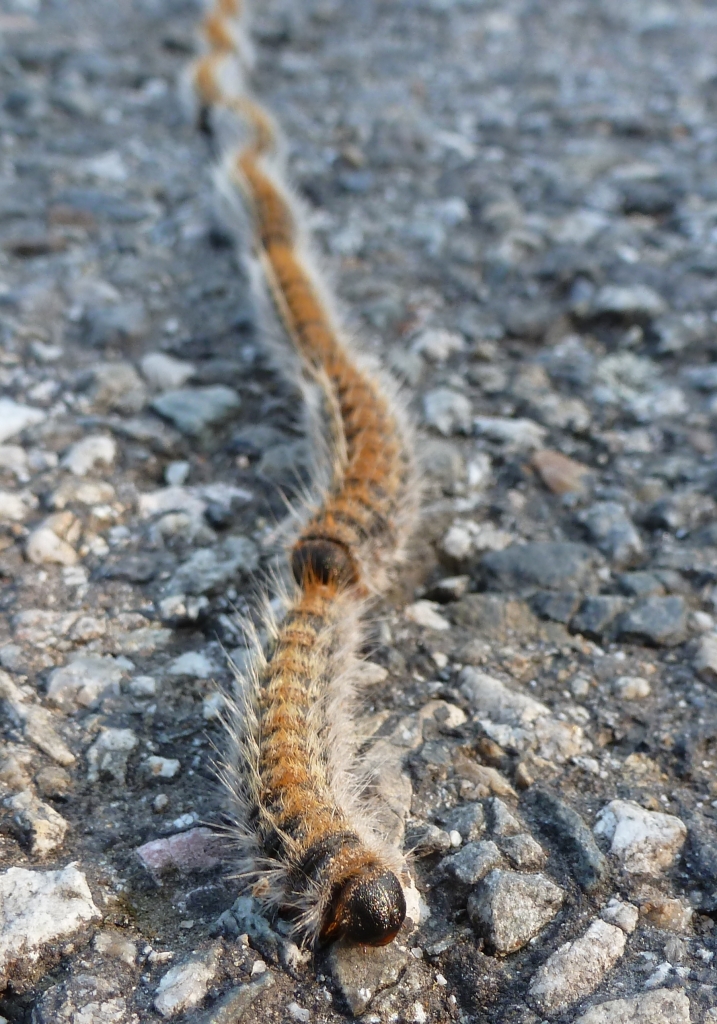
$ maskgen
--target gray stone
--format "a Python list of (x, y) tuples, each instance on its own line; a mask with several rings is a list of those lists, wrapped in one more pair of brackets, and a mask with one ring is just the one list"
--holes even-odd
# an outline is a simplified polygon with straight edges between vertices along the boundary
[(628, 607), (628, 601), (624, 598), (617, 596), (605, 595), (586, 598), (582, 603), (577, 613), (570, 622), (570, 630), (598, 640), (608, 631), (615, 620)]
[(250, 982), (231, 989), (217, 1000), (209, 1011), (194, 1016), (192, 1024), (236, 1024), (246, 1018), (246, 1014), (259, 996), (274, 984), (274, 975), (269, 971), (265, 971)]
[(150, 386), (159, 391), (181, 388), (193, 375), (195, 371), (195, 367), (192, 363), (174, 358), (162, 352), (150, 352), (142, 358), (140, 365), (143, 376)]
[(445, 436), (449, 436), (460, 433), (466, 434), (470, 433), (472, 424), (472, 408), (470, 400), (464, 395), (449, 388), (438, 388), (426, 393), (423, 400), (424, 420), (428, 425), (433, 427)]
[(608, 867), (606, 859), (599, 849), (589, 828), (577, 812), (556, 795), (538, 786), (532, 793), (536, 809), (539, 815), (541, 828), (558, 843), (562, 853), (567, 857), (576, 880), (583, 890), (590, 893), (596, 890), (607, 875)]
[(118, 695), (120, 682), (127, 672), (129, 665), (122, 659), (117, 660), (110, 656), (88, 655), (74, 655), (66, 665), (53, 670), (48, 678), (47, 691), (48, 699), (58, 705), (90, 707), (96, 706), (102, 698), (109, 693)]
[(693, 666), (700, 678), (711, 684), (717, 683), (717, 634), (711, 633), (701, 637), (698, 644), (693, 660)]
[(139, 412), (145, 405), (147, 398), (146, 388), (131, 363), (127, 362), (100, 363), (93, 367), (86, 382), (90, 389), (89, 393), (93, 410), (101, 413), (111, 411), (126, 415), (130, 415)]
[(349, 943), (341, 940), (331, 947), (328, 957), (328, 965), (338, 990), (345, 1001), (351, 1013), (355, 1016), (363, 1014), (370, 1004), (376, 993), (396, 983), (409, 958), (408, 950), (395, 942), (383, 947), (372, 947)]
[(507, 806), (502, 800), (497, 797), (493, 797), (487, 801), (491, 831), (498, 837), (505, 837), (518, 834), (523, 831), (523, 827), (519, 820), (512, 814)]
[[(14, 867), (0, 874), (0, 984), (11, 980), (16, 984), (25, 972), (36, 964), (45, 951), (49, 952), (58, 941), (82, 930), (92, 921), (102, 917), (95, 904), (84, 874), (73, 863), (62, 869), (43, 872)], [(8, 969), (13, 970), (12, 979), (8, 978)]]
[(429, 856), (438, 853), (445, 854), (450, 850), (452, 845), (450, 836), (447, 831), (436, 826), (425, 822), (414, 822), (406, 827), (404, 850), (415, 857)]
[(167, 594), (187, 594), (196, 596), (209, 593), (236, 580), (239, 576), (251, 573), (258, 567), (258, 551), (254, 542), (244, 536), (227, 537), (217, 548), (203, 548), (198, 550), (185, 562), (179, 567), (167, 585)]
[(618, 583), (620, 587), (625, 594), (639, 598), (644, 598), (654, 596), (660, 596), (664, 594), (664, 587), (658, 578), (651, 573), (642, 571), (623, 573), (618, 578)]
[(589, 509), (578, 516), (579, 521), (584, 525), (590, 538), (598, 547), (601, 552), (618, 566), (625, 567), (633, 564), (643, 556), (643, 546), (639, 534), (622, 505), (611, 501), (596, 503)]
[(463, 885), (473, 885), (482, 879), (492, 870), (502, 865), (503, 859), (500, 851), (493, 841), (481, 841), (479, 842), (470, 842), (462, 848), (453, 856), (444, 860), (442, 866), (447, 874)]
[(593, 1007), (576, 1019), (575, 1024), (691, 1024), (690, 1000), (683, 991), (663, 989), (654, 990), (631, 998), (609, 1000)]
[(120, 346), (129, 341), (134, 341), (146, 336), (149, 328), (144, 304), (139, 300), (128, 300), (117, 304), (88, 309), (84, 316), (85, 340), (91, 347)]
[(447, 832), (454, 830), (458, 832), (464, 842), (471, 842), (479, 838), (485, 830), (485, 816), (483, 805), (477, 801), (472, 801), (454, 808), (443, 816), (442, 822)]
[(671, 647), (681, 644), (687, 637), (688, 615), (689, 610), (684, 598), (678, 595), (664, 597), (656, 596), (641, 602), (621, 617), (618, 623), (618, 639), (624, 641)]
[(88, 771), (88, 781), (92, 783), (112, 781), (119, 784), (124, 784), (129, 756), (136, 746), (138, 742), (136, 734), (131, 729), (107, 727), (103, 729), (95, 743), (90, 747), (87, 753)]
[(543, 448), (547, 434), (546, 428), (527, 418), (488, 417), (484, 416), (473, 419), (473, 427), (476, 434), (498, 443), (505, 445), (506, 449), (524, 450), (528, 451)]
[(538, 970), (531, 980), (528, 992), (531, 1003), (542, 1014), (557, 1014), (595, 990), (625, 951), (626, 936), (623, 930), (602, 920), (596, 920), (589, 927), (584, 935), (560, 947)]
[(543, 866), (547, 858), (544, 850), (533, 837), (526, 833), (516, 835), (503, 838), (500, 843), (500, 849), (514, 867), (523, 870), (534, 870)]
[(574, 591), (561, 591), (557, 592), (545, 591), (538, 591), (531, 600), (531, 606), (538, 616), (545, 619), (566, 624), (570, 621), (580, 602), (580, 595)]
[(515, 544), (501, 551), (491, 552), (483, 556), (479, 565), (489, 585), (497, 589), (519, 591), (538, 589), (563, 590), (570, 587), (581, 588), (586, 582), (595, 564), (595, 555), (587, 545), (568, 542), (532, 542), (520, 545)]
[(564, 900), (564, 892), (543, 874), (528, 875), (512, 871), (495, 869), (483, 880), (468, 900), (468, 915), (475, 928), (497, 953), (510, 953), (522, 948), (556, 916)]
[(76, 974), (61, 984), (54, 985), (47, 989), (33, 1009), (32, 1024), (124, 1024), (128, 1021), (126, 1002), (118, 982), (84, 972)]
[(199, 437), (212, 427), (217, 426), (237, 412), (241, 404), (239, 396), (236, 391), (223, 385), (199, 388), (182, 388), (165, 392), (152, 401), (152, 408), (188, 436)]

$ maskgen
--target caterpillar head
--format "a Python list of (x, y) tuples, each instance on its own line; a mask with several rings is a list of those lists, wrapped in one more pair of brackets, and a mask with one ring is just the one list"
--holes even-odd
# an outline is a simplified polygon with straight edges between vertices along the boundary
[(327, 909), (319, 936), (321, 942), (325, 943), (343, 937), (360, 944), (374, 946), (386, 945), (394, 939), (405, 919), (406, 903), (402, 887), (392, 871), (374, 870), (349, 878), (338, 890)]

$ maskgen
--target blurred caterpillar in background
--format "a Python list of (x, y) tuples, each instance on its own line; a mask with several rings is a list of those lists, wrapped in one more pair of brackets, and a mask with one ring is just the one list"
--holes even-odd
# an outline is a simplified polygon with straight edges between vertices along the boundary
[(382, 842), (361, 804), (359, 766), (352, 762), (351, 739), (355, 730), (347, 709), (355, 687), (362, 618), (369, 600), (382, 592), (402, 555), (417, 514), (417, 487), (410, 431), (394, 385), (353, 350), (340, 326), (301, 227), (300, 205), (286, 182), (278, 133), (271, 117), (250, 95), (245, 83), (252, 64), (242, 0), (216, 0), (202, 23), (203, 54), (192, 66), (192, 83), (205, 121), (219, 140), (219, 187), (225, 198), (241, 197), (253, 237), (254, 263), (273, 307), (300, 360), (301, 371), (321, 393), (330, 471), (289, 552), (294, 584), (279, 622), (266, 616), (271, 642), (267, 657), (257, 643), (252, 669), (241, 680), (229, 723), (231, 749), (222, 771), (235, 805), (235, 837), (242, 851), (239, 873), (268, 912), (287, 915), (297, 940), (314, 945), (343, 937), (372, 946), (391, 942), (405, 920), (406, 902), (400, 878), (405, 869), (400, 853)]

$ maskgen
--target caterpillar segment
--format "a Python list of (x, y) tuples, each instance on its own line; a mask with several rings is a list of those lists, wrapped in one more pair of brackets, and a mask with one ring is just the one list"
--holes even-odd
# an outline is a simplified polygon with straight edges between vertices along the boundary
[(360, 765), (351, 762), (349, 747), (355, 729), (346, 711), (354, 690), (361, 621), (368, 599), (381, 593), (400, 559), (416, 514), (417, 491), (410, 433), (395, 387), (358, 356), (343, 335), (323, 281), (308, 252), (299, 203), (286, 183), (279, 154), (279, 137), (272, 118), (245, 90), (248, 51), (240, 0), (215, 0), (202, 25), (204, 52), (192, 69), (195, 91), (205, 110), (239, 118), (241, 143), (234, 137), (221, 156), (231, 186), (243, 199), (253, 229), (255, 252), (277, 315), (306, 372), (322, 388), (328, 415), (327, 439), (332, 465), (331, 477), (307, 513), (288, 554), (295, 587), (286, 599), (280, 624), (266, 623), (272, 634), (268, 656), (259, 647), (247, 677), (242, 679), (229, 726), (231, 749), (221, 773), (236, 803), (236, 836), (242, 855), (239, 873), (269, 912), (281, 912), (292, 920), (296, 939), (316, 946), (343, 937), (368, 945), (382, 945), (394, 939), (406, 916), (406, 902), (400, 879), (406, 870), (399, 853), (382, 841), (362, 801)]

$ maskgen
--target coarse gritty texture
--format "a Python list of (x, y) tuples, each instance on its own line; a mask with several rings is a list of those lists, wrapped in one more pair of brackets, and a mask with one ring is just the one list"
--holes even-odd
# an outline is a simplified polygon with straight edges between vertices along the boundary
[[(286, 503), (308, 510), (320, 451), (305, 427), (304, 400), (323, 392), (316, 375), (292, 386), (267, 352), (286, 348), (278, 328), (266, 330), (214, 197), (218, 137), (205, 138), (180, 102), (202, 12), (195, 1), (5, 0), (0, 17), (0, 387), (9, 421), (0, 427), (0, 492), (13, 517), (0, 522), (0, 871), (52, 872), (76, 862), (102, 915), (18, 964), (0, 1011), (12, 1023), (100, 1013), (158, 1024), (154, 1001), (163, 975), (216, 948), (216, 976), (187, 1022), (209, 1021), (233, 1005), (270, 1024), (299, 1019), (338, 1024), (359, 995), (368, 1018), (537, 1024), (527, 992), (551, 954), (585, 934), (614, 896), (629, 909), (626, 949), (593, 992), (563, 1010), (559, 1023), (616, 1016), (702, 1022), (714, 1007), (716, 688), (703, 656), (716, 634), (715, 393), (715, 4), (577, 1), (264, 1), (252, 13), (252, 89), (284, 129), (283, 157), (346, 331), (401, 378), (418, 428), (424, 515), (393, 589), (370, 609), (363, 713), (346, 741), (365, 758), (367, 788), (382, 800), (381, 828), (415, 854), (410, 869), (432, 916), (384, 950), (303, 960), (287, 937), (238, 907), (235, 855), (205, 833), (226, 823), (227, 804), (211, 765), (224, 746), (219, 688), (232, 685), (224, 650), (241, 669), (248, 659), (244, 627), (261, 623), (254, 580), (285, 560)], [(566, 894), (555, 917), (514, 954), (496, 955), (469, 922), (466, 905), (483, 880), (464, 887), (445, 868), (463, 834), (456, 812), (478, 807), (471, 842), (494, 843), (508, 872), (513, 837), (532, 836), (546, 854), (539, 870)], [(653, 875), (626, 871), (609, 838), (593, 832), (601, 811), (615, 799), (681, 820), (688, 834), (672, 858), (662, 846)], [(588, 528), (606, 504), (623, 509), (617, 525), (638, 562), (625, 566)], [(33, 813), (50, 805), (69, 826), (46, 860), (32, 851)], [(75, 475), (63, 460), (85, 437), (114, 440), (115, 458)], [(48, 530), (67, 563), (28, 561), (30, 535)], [(138, 742), (89, 768), (110, 729)], [(152, 412), (155, 400), (181, 388), (186, 421)], [(52, 672), (71, 665), (76, 682), (59, 703), (47, 693)], [(544, 448), (573, 460), (568, 482), (546, 475)], [(175, 359), (173, 379), (143, 371), (145, 355)], [(166, 870), (143, 863), (136, 850), (165, 841)], [(615, 683), (623, 676), (648, 680), (650, 693), (627, 699)], [(578, 628), (588, 600), (608, 598), (586, 637)], [(179, 762), (171, 779), (151, 773), (149, 757)], [(91, 673), (99, 658), (112, 658), (112, 686)], [(474, 698), (488, 690), (502, 699), (489, 713)], [(524, 714), (526, 696), (539, 705), (538, 730)], [(495, 681), (464, 688), (468, 668)], [(337, 410), (317, 400), (322, 430)], [(206, 424), (197, 436), (181, 432), (192, 416)], [(680, 931), (659, 928), (677, 905)], [(10, 802), (27, 793), (21, 822)], [(507, 562), (485, 556), (514, 544)], [(418, 601), (432, 616), (405, 615)]]

